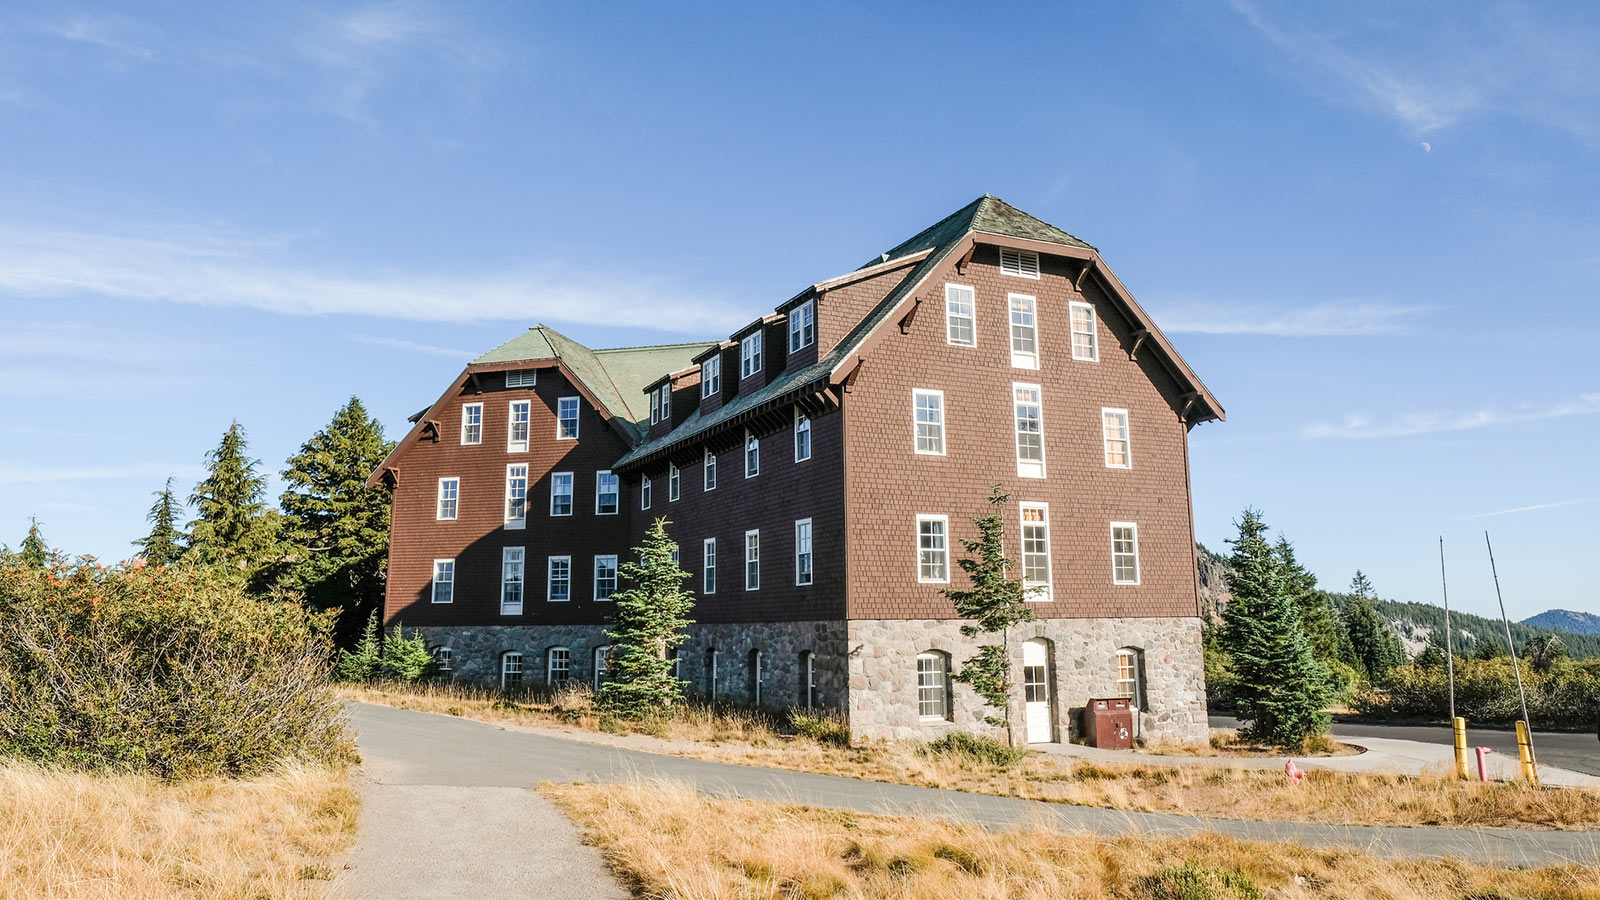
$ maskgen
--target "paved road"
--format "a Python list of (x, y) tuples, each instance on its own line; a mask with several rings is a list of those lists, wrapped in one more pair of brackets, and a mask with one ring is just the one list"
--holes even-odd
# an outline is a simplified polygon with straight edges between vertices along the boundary
[(384, 783), (530, 788), (542, 781), (614, 782), (642, 777), (685, 781), (711, 793), (885, 814), (928, 815), (971, 821), (989, 827), (1042, 825), (1101, 834), (1180, 834), (1207, 829), (1244, 838), (1349, 845), (1395, 855), (1467, 857), (1481, 861), (1520, 864), (1571, 862), (1600, 865), (1600, 832), (1549, 832), (1507, 829), (1402, 828), (1237, 821), (1070, 806), (652, 754), (500, 728), (469, 720), (363, 704), (349, 705), (366, 767), (382, 773)]
[[(1594, 732), (1563, 732), (1537, 731), (1532, 735), (1538, 763), (1600, 776), (1600, 742)], [(1366, 724), (1335, 722), (1332, 731), (1335, 736), (1374, 737), (1416, 741), (1453, 746), (1452, 730), (1445, 726)], [(1517, 755), (1516, 737), (1513, 730), (1485, 727), (1472, 727), (1469, 722), (1468, 746), (1489, 746), (1498, 754), (1507, 754), (1514, 760)], [(1210, 725), (1215, 728), (1238, 728), (1238, 719), (1224, 716), (1211, 716)]]

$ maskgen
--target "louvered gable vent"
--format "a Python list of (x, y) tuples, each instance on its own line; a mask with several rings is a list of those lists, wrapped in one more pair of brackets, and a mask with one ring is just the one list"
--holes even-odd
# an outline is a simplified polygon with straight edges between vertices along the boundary
[(506, 379), (505, 383), (507, 388), (518, 387), (530, 387), (536, 385), (536, 370), (510, 370), (505, 373)]
[(1002, 247), (999, 249), (1002, 274), (1014, 276), (1037, 279), (1040, 273), (1039, 255), (1035, 252)]

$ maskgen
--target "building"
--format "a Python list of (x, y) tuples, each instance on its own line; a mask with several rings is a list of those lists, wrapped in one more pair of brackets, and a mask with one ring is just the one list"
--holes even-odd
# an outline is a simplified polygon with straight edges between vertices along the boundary
[(982, 727), (984, 708), (950, 673), (975, 651), (940, 590), (964, 578), (956, 563), (995, 482), (1012, 494), (1007, 533), (1039, 619), (1023, 626), (1016, 647), (1030, 741), (1068, 740), (1088, 697), (1135, 696), (1145, 736), (1203, 742), (1207, 727), (1187, 448), (1188, 430), (1224, 411), (1090, 245), (987, 194), (854, 271), (811, 285), (721, 341), (592, 351), (541, 325), (474, 360), (423, 414), (372, 478), (393, 488), (393, 526), (385, 620), (425, 631), (454, 677), (517, 684), (603, 679), (608, 595), (617, 588), (617, 566), (654, 518), (667, 516), (698, 603), (678, 671), (703, 695), (740, 702), (839, 708), (859, 735), (904, 738)]

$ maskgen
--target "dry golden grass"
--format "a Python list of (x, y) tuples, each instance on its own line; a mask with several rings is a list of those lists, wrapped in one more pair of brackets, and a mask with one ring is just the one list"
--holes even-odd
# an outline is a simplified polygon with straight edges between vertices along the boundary
[(357, 800), (342, 771), (292, 766), (249, 780), (210, 779), (176, 783), (132, 775), (108, 776), (50, 771), (22, 764), (0, 765), (0, 896), (13, 900), (107, 900), (183, 898), (228, 898), (265, 900), (326, 897), (336, 861), (354, 839)]
[(680, 786), (632, 784), (607, 786), (547, 785), (542, 788), (574, 819), (638, 896), (699, 900), (886, 898), (933, 900), (1096, 898), (1188, 900), (1338, 898), (1414, 900), (1473, 897), (1539, 897), (1551, 900), (1600, 899), (1600, 869), (1577, 866), (1507, 869), (1440, 860), (1395, 860), (1347, 849), (1313, 848), (1286, 842), (1246, 842), (1209, 833), (1174, 839), (1131, 835), (1115, 838), (1026, 829), (997, 832), (937, 820), (873, 816), (746, 800), (712, 799)]
[[(652, 752), (930, 787), (1125, 810), (1180, 813), (1211, 817), (1344, 824), (1592, 828), (1600, 826), (1600, 790), (1535, 787), (1522, 782), (1482, 784), (1457, 780), (1443, 773), (1409, 776), (1311, 770), (1301, 785), (1290, 784), (1281, 770), (1209, 766), (1075, 761), (1034, 752), (1018, 765), (1004, 768), (962, 756), (928, 753), (914, 743), (877, 741), (842, 747), (784, 734), (776, 721), (753, 712), (724, 713), (693, 706), (676, 720), (651, 724), (642, 731), (657, 740), (635, 740), (629, 745)], [(626, 724), (600, 720), (583, 690), (567, 691), (553, 698), (526, 697), (508, 701), (498, 691), (445, 685), (345, 688), (346, 698), (518, 726), (626, 733)]]

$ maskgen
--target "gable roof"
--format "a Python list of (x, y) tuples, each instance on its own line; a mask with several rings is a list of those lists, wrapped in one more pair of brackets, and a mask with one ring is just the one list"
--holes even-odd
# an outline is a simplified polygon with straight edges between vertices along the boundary
[[(1122, 304), (1130, 319), (1146, 332), (1191, 398), (1206, 408), (1194, 421), (1224, 418), (1223, 409), (1113, 274), (1104, 266), (1094, 246), (987, 193), (855, 270), (892, 269), (894, 261), (923, 254), (889, 293), (816, 364), (782, 375), (753, 393), (731, 398), (709, 415), (697, 410), (669, 433), (636, 448), (614, 464), (617, 469), (658, 457), (759, 409), (787, 402), (815, 388), (819, 382), (834, 384), (844, 380), (885, 325), (905, 315), (903, 310), (929, 277), (951, 260), (969, 253), (976, 243), (1001, 243), (1079, 259), (1100, 278), (1113, 300)], [(820, 290), (843, 277), (815, 284), (811, 290)]]

